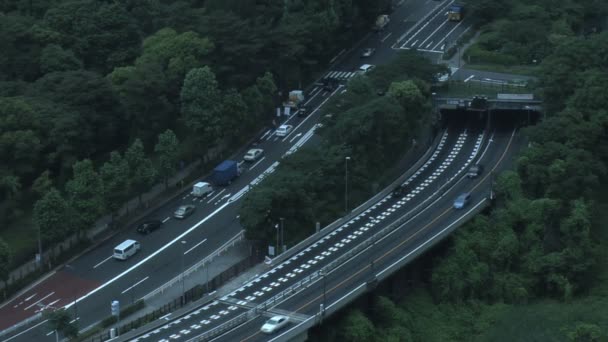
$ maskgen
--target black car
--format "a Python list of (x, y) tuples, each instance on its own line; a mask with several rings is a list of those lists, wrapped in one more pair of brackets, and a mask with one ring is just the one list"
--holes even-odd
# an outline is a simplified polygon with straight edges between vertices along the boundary
[(300, 117), (306, 117), (308, 114), (308, 108), (305, 106), (300, 106), (298, 110), (297, 116)]
[(408, 185), (404, 184), (400, 184), (402, 185), (399, 185), (393, 190), (392, 195), (395, 196), (401, 196), (405, 194), (408, 190)]
[(151, 221), (147, 221), (140, 224), (136, 229), (138, 233), (144, 234), (148, 234), (153, 231), (161, 227), (163, 223), (161, 221), (157, 220), (153, 220)]
[(323, 82), (323, 90), (326, 91), (332, 91), (335, 89), (336, 85), (336, 81), (332, 79), (324, 79)]

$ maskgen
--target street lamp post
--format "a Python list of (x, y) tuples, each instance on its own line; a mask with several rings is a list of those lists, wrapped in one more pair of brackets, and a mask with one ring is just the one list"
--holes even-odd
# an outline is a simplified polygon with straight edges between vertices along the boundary
[(278, 256), (279, 252), (280, 236), (280, 227), (278, 223), (276, 224), (275, 225), (275, 229), (277, 234), (276, 238), (276, 242), (275, 257)]
[(281, 249), (281, 253), (284, 252), (284, 219), (282, 216), (280, 219), (281, 224), (280, 227), (280, 233)]
[(41, 268), (42, 266), (42, 252), (41, 233), (41, 229), (39, 225), (38, 226), (38, 260), (37, 258), (38, 263), (38, 267)]
[(184, 255), (185, 255), (184, 251), (184, 247), (187, 241), (183, 240), (182, 240), (180, 244), (181, 248), (181, 276), (180, 274), (181, 280), (181, 286), (182, 292), (181, 290), (182, 305), (185, 304), (185, 294), (184, 275)]
[(325, 271), (322, 270), (321, 272), (323, 279), (323, 305), (325, 311), (326, 305), (326, 276)]
[(345, 215), (349, 214), (348, 213), (348, 161), (352, 158), (348, 156), (346, 157), (345, 158)]
[[(77, 299), (75, 294), (74, 293), (74, 289), (72, 289), (72, 293), (74, 309), (74, 318), (77, 323), (78, 318), (77, 303)], [(66, 264), (65, 267), (72, 270), (73, 271), (75, 270), (74, 267), (69, 264)]]

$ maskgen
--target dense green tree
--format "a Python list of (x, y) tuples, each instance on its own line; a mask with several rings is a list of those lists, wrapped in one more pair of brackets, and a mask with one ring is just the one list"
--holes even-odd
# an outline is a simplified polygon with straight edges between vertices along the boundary
[(35, 204), (34, 209), (34, 220), (40, 231), (43, 242), (56, 242), (67, 236), (73, 232), (72, 219), (72, 213), (68, 203), (62, 196), (60, 192), (53, 187), (48, 190)]
[(22, 185), (18, 176), (3, 172), (0, 175), (0, 190), (4, 198), (13, 199), (17, 197), (21, 189)]
[(359, 342), (373, 341), (375, 334), (375, 328), (371, 321), (360, 311), (355, 309), (356, 310), (349, 311), (344, 318), (339, 327), (338, 336), (345, 341)]
[(567, 335), (568, 339), (573, 342), (591, 342), (600, 341), (603, 335), (602, 330), (598, 325), (594, 324), (578, 322), (575, 326), (573, 330), (568, 332)]
[(167, 97), (169, 89), (168, 81), (161, 65), (154, 62), (140, 63), (135, 66), (119, 67), (107, 76), (119, 97), (126, 114), (126, 118), (129, 122), (131, 136), (138, 136), (149, 144), (164, 128), (173, 124), (175, 111), (174, 104), (169, 101)]
[(158, 157), (159, 168), (159, 173), (163, 180), (166, 188), (168, 188), (168, 180), (175, 172), (179, 155), (179, 140), (172, 130), (169, 129), (158, 135), (158, 141), (155, 146), (154, 150)]
[(33, 183), (32, 185), (32, 189), (36, 194), (37, 196), (41, 197), (53, 187), (53, 181), (51, 178), (51, 172), (48, 170), (46, 170), (40, 174)]
[(201, 154), (204, 154), (206, 150), (216, 145), (223, 136), (223, 132), (225, 128), (225, 120), (222, 114), (222, 103), (221, 94), (215, 76), (209, 67), (195, 68), (188, 72), (184, 81), (180, 98), (182, 104), (181, 108), (182, 118), (186, 126), (194, 133), (199, 144), (198, 148)]
[(124, 127), (124, 116), (119, 100), (111, 86), (110, 82), (98, 74), (87, 71), (80, 70), (78, 71), (56, 72), (48, 74), (38, 80), (30, 90), (31, 95), (44, 97), (52, 101), (60, 103), (79, 114), (74, 117), (67, 116), (69, 119), (76, 120), (80, 126), (79, 129), (80, 139), (82, 143), (80, 147), (87, 157), (102, 151), (110, 150), (124, 142), (126, 133), (119, 128)]
[(0, 238), (0, 279), (6, 286), (6, 283), (9, 279), (12, 263), (12, 253), (10, 248), (8, 244), (4, 240)]
[(105, 73), (134, 60), (138, 52), (140, 37), (136, 23), (123, 6), (118, 3), (112, 3), (92, 1), (67, 1), (60, 3), (47, 11), (44, 17), (44, 25), (60, 34), (60, 43), (64, 48), (69, 47), (79, 57), (83, 60), (85, 67), (100, 71)]
[(44, 311), (44, 316), (51, 330), (58, 332), (62, 334), (69, 339), (73, 339), (77, 337), (79, 332), (77, 325), (77, 321), (72, 322), (72, 318), (68, 312), (64, 309), (52, 309)]
[(249, 111), (247, 106), (240, 93), (235, 89), (230, 89), (223, 94), (222, 103), (222, 116), (225, 117), (223, 126), (225, 127), (224, 133), (227, 138), (237, 142), (247, 135), (247, 131), (251, 131), (251, 126), (255, 127), (256, 122), (254, 116)]
[(129, 169), (128, 178), (133, 190), (137, 193), (140, 206), (142, 203), (142, 196), (153, 184), (156, 179), (157, 174), (151, 160), (145, 154), (143, 143), (138, 139), (136, 139), (124, 154), (124, 158), (126, 161)]
[(174, 30), (170, 28), (164, 28), (144, 40), (142, 55), (136, 60), (136, 65), (145, 64), (157, 64), (161, 66), (167, 78), (168, 86), (168, 98), (178, 98), (184, 77), (191, 69), (202, 67), (207, 59), (207, 55), (213, 50), (213, 45), (207, 38), (203, 38), (194, 32), (188, 32), (178, 33)]
[(105, 207), (103, 197), (103, 183), (95, 169), (91, 160), (87, 159), (77, 162), (73, 166), (73, 176), (66, 184), (65, 188), (68, 201), (71, 208), (73, 209), (75, 217), (75, 229), (80, 234), (91, 228), (95, 222), (104, 211)]
[(127, 160), (121, 156), (119, 152), (113, 151), (110, 155), (110, 159), (103, 164), (99, 172), (103, 185), (103, 197), (105, 206), (110, 212), (113, 220), (116, 213), (123, 205), (125, 201), (129, 199), (130, 190), (129, 167)]
[(64, 50), (61, 46), (54, 44), (48, 44), (42, 51), (40, 59), (40, 66), (41, 72), (45, 74), (52, 72), (60, 71), (77, 70), (82, 68), (82, 62), (76, 58), (71, 50)]

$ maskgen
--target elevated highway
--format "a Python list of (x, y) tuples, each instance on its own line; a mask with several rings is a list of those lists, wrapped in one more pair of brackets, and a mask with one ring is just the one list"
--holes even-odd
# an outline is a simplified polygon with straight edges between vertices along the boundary
[[(399, 182), (408, 186), (408, 191), (400, 196), (393, 195), (390, 188), (384, 190), (379, 198), (358, 214), (316, 240), (292, 252), (292, 256), (225, 296), (214, 300), (152, 330), (124, 337), (124, 340), (143, 341), (195, 341), (216, 340), (220, 341), (285, 340), (304, 334), (307, 329), (369, 289), (447, 235), (470, 216), (481, 210), (490, 203), (492, 174), (508, 166), (516, 141), (515, 130), (489, 132), (472, 125), (468, 126), (452, 126), (443, 133), (435, 148), (421, 166)], [(275, 337), (259, 334), (259, 328), (268, 317), (278, 313), (286, 314), (292, 318), (291, 326)], [(471, 192), (473, 201), (465, 210), (453, 210), (452, 203), (454, 198), (464, 191)], [(488, 172), (478, 179), (473, 180), (463, 177), (466, 171), (473, 163), (485, 163)]]

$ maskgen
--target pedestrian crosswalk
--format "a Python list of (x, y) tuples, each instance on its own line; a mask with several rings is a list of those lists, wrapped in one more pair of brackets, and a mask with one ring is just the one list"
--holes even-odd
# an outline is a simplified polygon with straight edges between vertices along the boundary
[(324, 79), (338, 80), (341, 81), (346, 80), (356, 75), (357, 74), (356, 72), (340, 71), (329, 71), (324, 77)]

